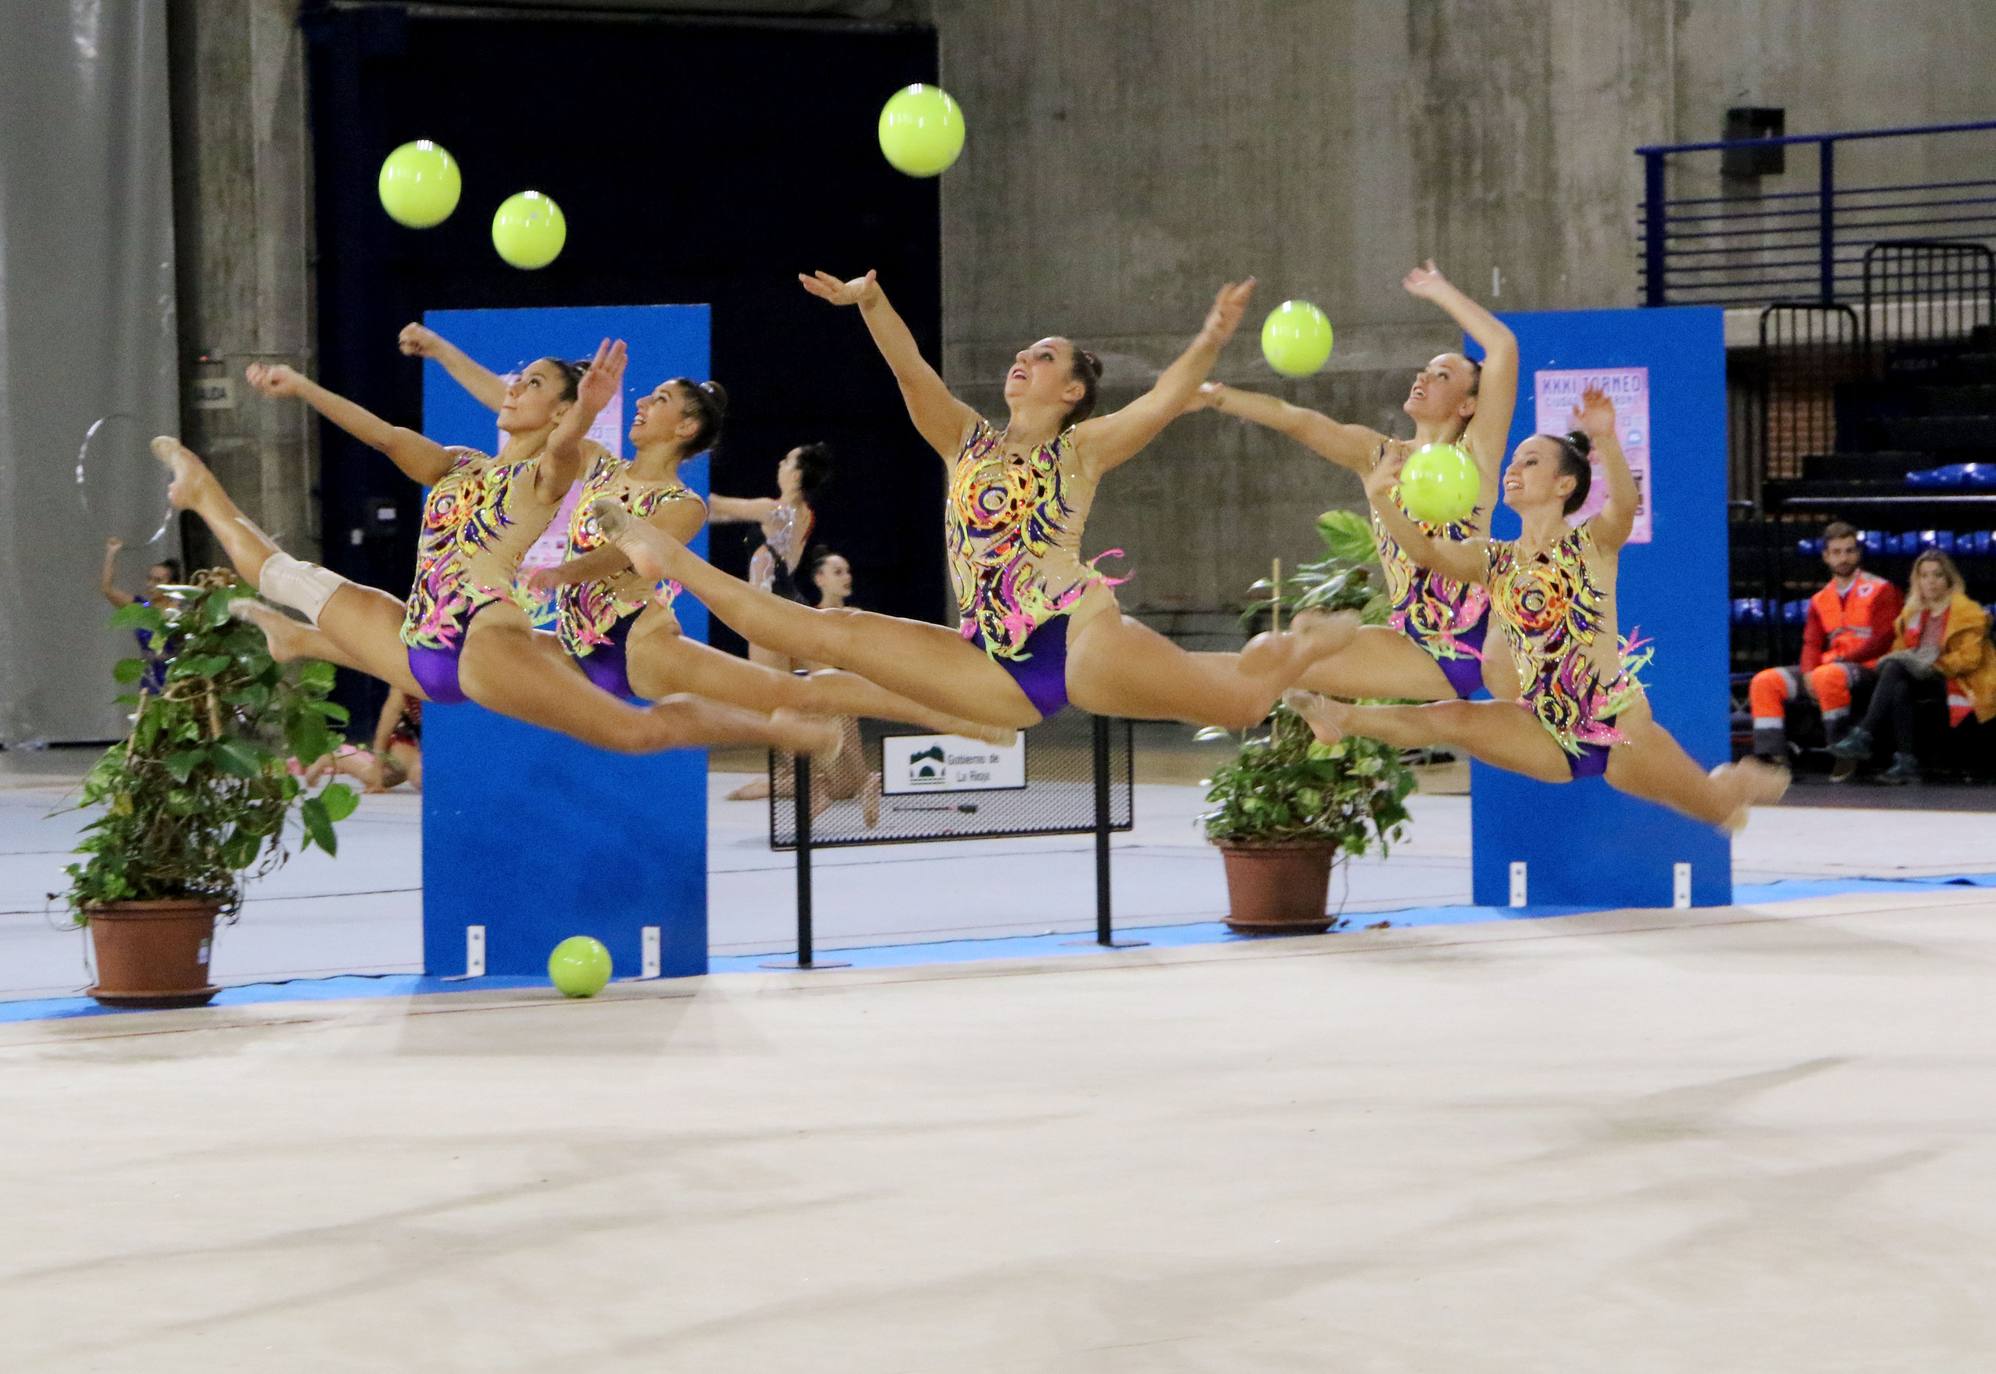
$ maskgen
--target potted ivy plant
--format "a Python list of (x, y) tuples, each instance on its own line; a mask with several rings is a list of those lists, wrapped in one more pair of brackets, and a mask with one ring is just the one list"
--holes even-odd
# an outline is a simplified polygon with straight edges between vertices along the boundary
[(346, 710), (326, 699), (334, 680), (329, 663), (279, 665), (270, 658), (262, 632), (232, 616), (229, 603), (250, 593), (225, 571), (209, 570), (183, 586), (166, 588), (153, 605), (129, 604), (113, 614), (114, 627), (146, 631), (154, 648), (151, 661), (133, 656), (117, 664), (116, 679), (133, 690), (118, 698), (131, 711), (128, 737), (109, 748), (87, 773), (77, 808), (99, 813), (84, 826), (65, 899), (74, 924), (88, 928), (99, 978), (89, 993), (102, 1003), (127, 1006), (205, 1005), (219, 990), (207, 977), (216, 923), (236, 918), (247, 882), (285, 863), (294, 842), (286, 825), (296, 817), (299, 845), (336, 852), (335, 824), (356, 809), (357, 797), (341, 783), (309, 795), (286, 760), (315, 761), (335, 747), (332, 728), (345, 722)]
[[(1242, 736), (1236, 756), (1207, 780), (1209, 810), (1200, 817), (1208, 840), (1221, 850), (1229, 888), (1229, 927), (1241, 933), (1322, 933), (1334, 923), (1327, 906), (1334, 865), (1376, 850), (1384, 855), (1409, 820), (1405, 802), (1415, 778), (1392, 747), (1352, 736), (1330, 745), (1319, 743), (1301, 718), (1279, 703), (1261, 727)], [(1387, 600), (1373, 578), (1371, 536), (1361, 515), (1333, 510), (1318, 519), (1325, 556), (1279, 579), (1262, 579), (1251, 590), (1256, 598), (1243, 618), (1252, 623), (1264, 616), (1310, 610), (1357, 611), (1368, 624), (1384, 622)], [(1199, 739), (1230, 737), (1229, 731), (1205, 729)]]

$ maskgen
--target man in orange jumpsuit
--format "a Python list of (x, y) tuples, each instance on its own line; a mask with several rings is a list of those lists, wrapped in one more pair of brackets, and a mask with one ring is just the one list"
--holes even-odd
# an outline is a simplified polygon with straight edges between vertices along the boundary
[(1903, 595), (1888, 581), (1860, 569), (1857, 533), (1851, 526), (1838, 520), (1824, 530), (1823, 560), (1833, 577), (1810, 598), (1800, 665), (1761, 670), (1750, 683), (1754, 754), (1785, 764), (1788, 756), (1785, 722), (1786, 707), (1799, 694), (1819, 705), (1828, 742), (1839, 741), (1850, 727), (1853, 697), (1874, 681), (1876, 662), (1890, 650)]

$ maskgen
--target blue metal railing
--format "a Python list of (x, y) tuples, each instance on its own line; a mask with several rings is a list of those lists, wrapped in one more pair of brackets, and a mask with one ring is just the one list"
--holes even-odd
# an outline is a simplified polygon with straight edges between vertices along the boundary
[[(1996, 245), (1996, 121), (1974, 122), (1645, 147), (1635, 150), (1644, 161), (1640, 295), (1643, 305), (1706, 304), (1747, 306), (1802, 298), (1826, 303), (1862, 299), (1864, 254), (1876, 243), (1907, 238)], [(1816, 148), (1813, 188), (1761, 191), (1759, 177), (1734, 177), (1731, 194), (1669, 196), (1673, 169), (1685, 169), (1694, 155), (1806, 146)], [(1859, 140), (1948, 138), (1947, 159), (1962, 174), (1959, 179), (1840, 185), (1837, 179), (1838, 147)]]

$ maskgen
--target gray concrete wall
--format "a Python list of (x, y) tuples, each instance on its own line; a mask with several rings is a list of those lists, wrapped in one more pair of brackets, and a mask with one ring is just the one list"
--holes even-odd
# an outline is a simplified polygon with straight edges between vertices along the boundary
[[(1984, 0), (1365, 0), (1124, 3), (936, 2), (945, 82), (969, 112), (971, 149), (944, 181), (946, 375), (977, 405), (998, 409), (998, 383), (1011, 350), (1049, 331), (1070, 334), (1106, 356), (1105, 405), (1129, 399), (1182, 347), (1220, 279), (1253, 271), (1264, 283), (1254, 314), (1288, 296), (1318, 301), (1339, 329), (1329, 370), (1305, 383), (1279, 382), (1262, 364), (1250, 327), (1215, 375), (1390, 430), (1411, 371), (1457, 337), (1444, 319), (1397, 288), (1405, 268), (1432, 255), (1459, 284), (1500, 310), (1635, 304), (1640, 144), (1719, 138), (1729, 104), (1786, 105), (1791, 133), (1996, 116), (1985, 75), (1996, 66), (1996, 29)], [(1123, 598), (1142, 613), (1231, 605), (1274, 556), (1309, 556), (1315, 512), (1359, 499), (1355, 484), (1282, 440), (1205, 415), (1181, 423), (1107, 485), (1092, 520), (1091, 547), (1126, 545), (1139, 572)], [(1870, 146), (1848, 159), (1856, 172), (1939, 168), (1943, 154)]]
[[(1105, 405), (1129, 400), (1185, 343), (1222, 278), (1252, 271), (1264, 283), (1257, 310), (1291, 296), (1318, 301), (1339, 329), (1331, 367), (1308, 382), (1279, 382), (1261, 363), (1250, 323), (1217, 375), (1389, 430), (1413, 369), (1456, 339), (1448, 322), (1398, 290), (1401, 273), (1424, 255), (1500, 310), (1633, 304), (1640, 144), (1719, 137), (1728, 104), (1785, 105), (1791, 132), (1996, 115), (1985, 89), (1996, 51), (1988, 0), (1576, 0), (1060, 0), (867, 0), (867, 15), (936, 24), (946, 81), (970, 114), (970, 152), (944, 179), (945, 373), (967, 398), (993, 412), (1010, 352), (1048, 331), (1072, 334), (1106, 357)], [(311, 336), (309, 159), (295, 0), (176, 0), (173, 8), (183, 336), (189, 353), (220, 349), (232, 377), (252, 355), (303, 358)], [(1095, 510), (1090, 547), (1126, 546), (1137, 574), (1124, 599), (1147, 615), (1228, 608), (1274, 556), (1309, 557), (1317, 511), (1358, 502), (1355, 482), (1277, 438), (1205, 415), (1180, 424), (1110, 482)], [(311, 551), (313, 440), (300, 409), (240, 404), (234, 412), (188, 412), (194, 433), (256, 518)], [(1930, 154), (1876, 147), (1851, 154), (1852, 169), (1928, 170)]]
[[(1444, 316), (1400, 291), (1401, 275), (1429, 255), (1467, 289), (1503, 309), (1595, 305), (1633, 300), (1635, 207), (1640, 185), (1629, 150), (1670, 132), (1670, 6), (1606, 6), (1584, 0), (1365, 0), (1361, 3), (1120, 4), (1000, 2), (937, 6), (945, 80), (970, 113), (971, 152), (944, 182), (946, 373), (974, 403), (993, 408), (1011, 350), (1047, 332), (1070, 334), (1106, 356), (1105, 404), (1129, 400), (1185, 344), (1221, 279), (1253, 272), (1262, 282), (1254, 313), (1216, 375), (1396, 433), (1407, 430), (1397, 408), (1413, 370), (1459, 337)], [(1139, 575), (1124, 591), (1127, 606), (1144, 611), (1230, 606), (1277, 554), (1289, 562), (1315, 553), (1314, 515), (1360, 499), (1356, 482), (1284, 440), (1214, 416), (1185, 420), (1111, 481), (1095, 507), (1090, 545), (1126, 545)], [(1340, 333), (1329, 371), (1305, 382), (1281, 382), (1263, 364), (1254, 337), (1263, 308), (1295, 296), (1323, 305)]]

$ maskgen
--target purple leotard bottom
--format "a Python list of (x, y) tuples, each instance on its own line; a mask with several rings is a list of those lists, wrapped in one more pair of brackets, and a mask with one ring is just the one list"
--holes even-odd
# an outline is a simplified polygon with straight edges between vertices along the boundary
[(412, 674), (427, 700), (438, 705), (462, 704), (469, 699), (461, 688), (459, 677), (460, 645), (448, 649), (420, 646), (407, 646), (408, 663)]
[(1440, 655), (1421, 634), (1409, 627), (1404, 632), (1432, 656), (1458, 698), (1466, 700), (1483, 687), (1482, 656), (1489, 628), (1489, 615), (1487, 611), (1472, 627), (1453, 636), (1455, 643), (1473, 652), (1474, 656), (1449, 657)]
[(462, 704), (470, 700), (460, 684), (459, 662), (471, 623), (485, 606), (481, 605), (471, 610), (459, 630), (456, 644), (448, 648), (406, 645), (409, 667), (425, 698), (432, 703), (440, 705)]
[[(1052, 718), (1068, 705), (1065, 677), (1068, 616), (1061, 615), (1041, 624), (1028, 635), (1017, 658), (992, 655), (993, 661), (1010, 675), (1043, 718)], [(969, 643), (982, 650), (987, 646), (980, 630), (967, 637)]]
[(613, 695), (626, 699), (635, 697), (628, 677), (627, 642), (632, 628), (638, 617), (634, 615), (620, 619), (610, 632), (608, 642), (594, 646), (589, 653), (576, 659), (583, 672), (594, 685)]
[[(1570, 775), (1574, 780), (1604, 776), (1608, 764), (1611, 745), (1596, 743), (1581, 743), (1579, 755), (1568, 755)], [(1606, 726), (1613, 726), (1615, 717), (1607, 717), (1596, 723)]]

